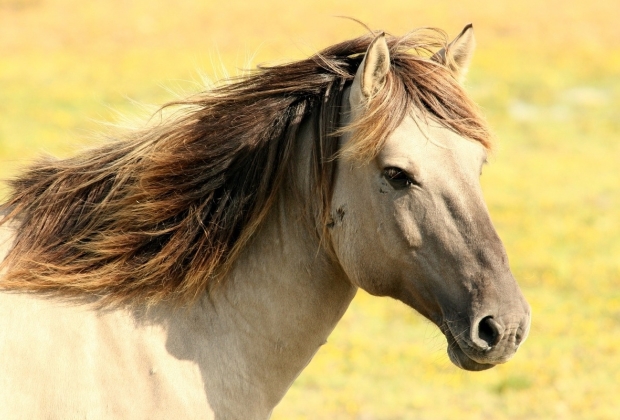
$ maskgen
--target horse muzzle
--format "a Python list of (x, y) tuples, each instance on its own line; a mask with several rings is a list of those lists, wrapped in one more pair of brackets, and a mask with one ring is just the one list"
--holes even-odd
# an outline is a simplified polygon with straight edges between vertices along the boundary
[(448, 354), (452, 362), (457, 366), (463, 369), (473, 371), (485, 370), (506, 362), (513, 357), (519, 347), (525, 340), (529, 332), (531, 318), (529, 308), (523, 316), (504, 319), (486, 316), (473, 322), (468, 326), (460, 326), (458, 322), (448, 321), (443, 323), (442, 331), (448, 342)]

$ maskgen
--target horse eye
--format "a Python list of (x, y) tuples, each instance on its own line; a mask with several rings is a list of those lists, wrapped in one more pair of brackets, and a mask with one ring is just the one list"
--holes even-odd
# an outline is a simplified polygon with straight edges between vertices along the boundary
[(393, 188), (397, 190), (406, 188), (416, 183), (406, 172), (399, 168), (393, 167), (389, 167), (383, 170), (383, 175)]

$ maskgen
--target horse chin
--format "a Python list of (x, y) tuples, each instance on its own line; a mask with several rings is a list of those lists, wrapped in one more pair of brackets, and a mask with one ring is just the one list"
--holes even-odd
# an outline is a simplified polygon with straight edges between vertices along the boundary
[(453, 364), (462, 369), (470, 371), (480, 371), (489, 369), (495, 366), (494, 364), (479, 363), (472, 359), (464, 353), (461, 349), (457, 344), (453, 344), (448, 346), (448, 355)]

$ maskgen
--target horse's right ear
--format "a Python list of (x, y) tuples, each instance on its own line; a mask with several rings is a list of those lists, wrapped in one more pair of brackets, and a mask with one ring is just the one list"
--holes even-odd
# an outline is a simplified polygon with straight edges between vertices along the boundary
[(389, 49), (383, 32), (371, 42), (354, 78), (351, 89), (350, 100), (353, 107), (363, 106), (364, 107), (368, 104), (370, 99), (384, 86), (386, 76), (390, 68), (390, 60)]

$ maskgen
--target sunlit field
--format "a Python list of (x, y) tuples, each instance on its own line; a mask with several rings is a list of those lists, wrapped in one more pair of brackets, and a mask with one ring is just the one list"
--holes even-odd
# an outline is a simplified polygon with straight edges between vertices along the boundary
[(460, 371), (447, 360), (445, 340), (436, 327), (399, 302), (358, 294), (347, 314), (272, 415), (276, 419), (616, 419), (620, 416), (620, 139), (620, 2), (607, 0), (569, 1), (396, 1), (294, 2), (281, 0), (202, 2), (191, 0), (143, 1), (0, 0), (0, 177), (7, 178), (30, 159), (44, 152), (65, 157), (96, 141), (109, 123), (119, 123), (120, 116), (144, 119), (152, 106), (204, 88), (203, 79), (234, 75), (248, 66), (303, 58), (324, 47), (365, 32), (363, 26), (334, 16), (345, 15), (360, 19), (372, 27), (399, 35), (419, 26), (441, 27), (453, 37), (469, 22), (473, 22), (479, 45), (467, 81), (467, 89), (483, 109), (497, 136), (498, 144), (481, 179), (493, 220), (507, 248), (514, 273), (534, 311), (530, 337), (510, 363), (479, 373)]

